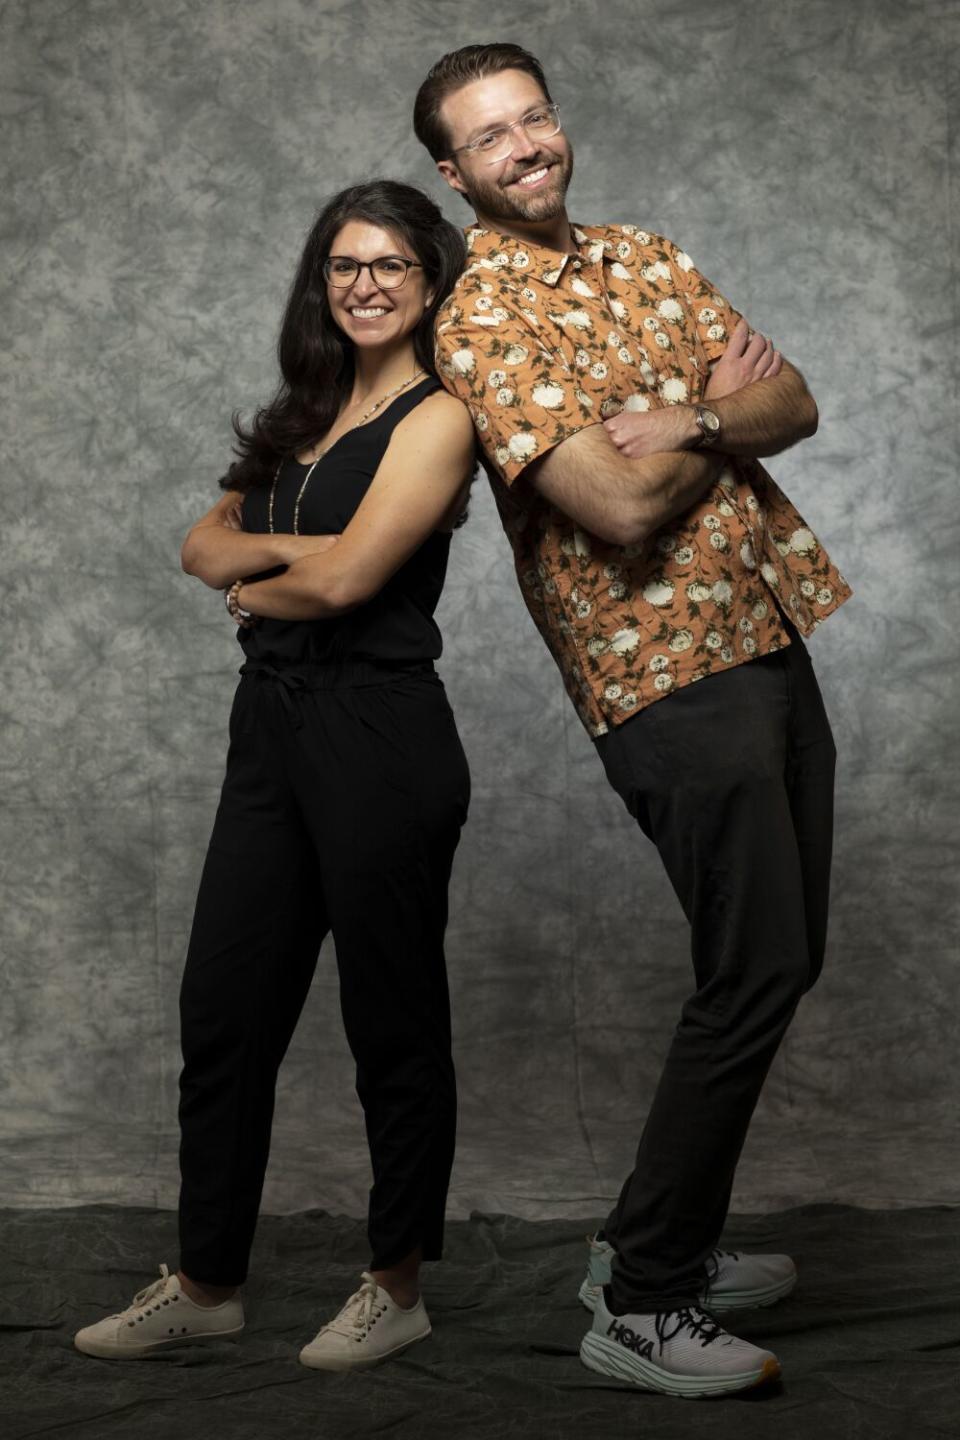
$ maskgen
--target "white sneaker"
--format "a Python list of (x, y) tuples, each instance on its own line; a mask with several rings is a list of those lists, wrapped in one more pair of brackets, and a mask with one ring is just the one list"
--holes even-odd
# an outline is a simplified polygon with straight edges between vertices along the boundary
[(201, 1306), (192, 1301), (181, 1288), (178, 1276), (169, 1274), (166, 1264), (160, 1266), (161, 1278), (137, 1293), (127, 1309), (80, 1330), (73, 1340), (77, 1349), (88, 1355), (110, 1359), (138, 1359), (165, 1348), (238, 1334), (244, 1327), (243, 1306), (238, 1294), (216, 1306)]
[[(790, 1256), (775, 1254), (751, 1255), (715, 1250), (707, 1264), (708, 1281), (698, 1300), (703, 1308), (718, 1314), (773, 1305), (792, 1291), (797, 1283), (797, 1268)], [(589, 1253), (587, 1274), (580, 1287), (579, 1298), (586, 1308), (593, 1311), (600, 1291), (611, 1280), (611, 1266), (615, 1250), (607, 1243), (588, 1236)]]
[(369, 1368), (402, 1351), (431, 1333), (431, 1326), (421, 1297), (413, 1307), (405, 1309), (396, 1304), (387, 1291), (378, 1285), (370, 1273), (362, 1272), (363, 1284), (347, 1301), (335, 1318), (321, 1329), (315, 1338), (301, 1350), (299, 1358), (304, 1365), (322, 1370), (341, 1371)]
[(698, 1307), (654, 1314), (611, 1315), (601, 1291), (596, 1301), (592, 1329), (585, 1335), (580, 1348), (581, 1362), (595, 1372), (629, 1382), (640, 1389), (685, 1398), (695, 1398), (737, 1392), (780, 1376), (780, 1364), (772, 1353), (725, 1333), (719, 1324)]

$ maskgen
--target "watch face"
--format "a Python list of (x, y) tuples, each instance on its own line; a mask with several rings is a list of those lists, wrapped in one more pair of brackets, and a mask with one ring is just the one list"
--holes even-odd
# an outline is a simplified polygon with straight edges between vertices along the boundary
[(703, 426), (706, 431), (712, 434), (717, 434), (720, 429), (720, 423), (719, 418), (715, 413), (708, 409), (702, 408), (700, 412), (701, 420)]

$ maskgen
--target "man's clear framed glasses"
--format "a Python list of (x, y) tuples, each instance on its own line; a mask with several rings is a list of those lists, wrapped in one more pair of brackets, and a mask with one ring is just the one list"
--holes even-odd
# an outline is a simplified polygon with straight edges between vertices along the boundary
[(490, 129), (471, 142), (454, 150), (453, 154), (464, 152), (477, 155), (490, 164), (506, 159), (511, 154), (514, 147), (514, 132), (521, 128), (529, 140), (536, 141), (547, 139), (559, 133), (562, 127), (558, 105), (552, 103), (538, 106), (528, 111), (517, 121)]
[(352, 257), (331, 255), (323, 262), (323, 273), (327, 282), (335, 288), (347, 289), (356, 282), (362, 270), (367, 269), (375, 285), (384, 290), (398, 289), (403, 286), (411, 268), (423, 268), (420, 263), (401, 256), (391, 255), (379, 257), (370, 262), (360, 262)]

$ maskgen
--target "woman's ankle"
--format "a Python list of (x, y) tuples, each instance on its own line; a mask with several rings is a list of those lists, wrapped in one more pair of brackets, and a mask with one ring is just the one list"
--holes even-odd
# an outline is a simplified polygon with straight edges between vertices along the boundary
[(204, 1284), (194, 1281), (182, 1271), (177, 1271), (181, 1289), (191, 1301), (203, 1307), (213, 1307), (221, 1304), (235, 1295), (239, 1287), (233, 1286), (219, 1286)]

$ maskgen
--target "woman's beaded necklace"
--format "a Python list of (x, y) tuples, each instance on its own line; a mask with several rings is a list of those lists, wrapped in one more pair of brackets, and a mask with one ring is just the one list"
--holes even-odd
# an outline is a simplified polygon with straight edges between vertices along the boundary
[[(358, 428), (372, 417), (383, 405), (409, 386), (420, 376), (427, 373), (421, 368), (399, 386), (383, 396), (350, 427), (339, 436), (338, 440), (354, 429)], [(299, 534), (299, 517), (301, 501), (316, 467), (332, 447), (335, 441), (318, 454), (307, 471), (295, 500), (293, 519), (293, 534)], [(269, 533), (274, 534), (274, 504), (277, 485), (283, 460), (277, 467), (270, 490), (268, 509), (268, 525)]]

